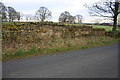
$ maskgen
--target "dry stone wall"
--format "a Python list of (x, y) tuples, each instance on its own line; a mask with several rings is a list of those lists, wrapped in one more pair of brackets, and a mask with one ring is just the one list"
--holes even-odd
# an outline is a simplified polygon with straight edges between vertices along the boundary
[(3, 36), (4, 43), (5, 42), (13, 41), (18, 42), (26, 42), (37, 41), (35, 40), (39, 41), (44, 39), (55, 38), (69, 38), (67, 37), (71, 38), (87, 36), (104, 36), (106, 32), (105, 31), (104, 29), (95, 29), (91, 27), (87, 26), (77, 26), (71, 25), (55, 24), (55, 25), (51, 23), (52, 24), (42, 24), (34, 23), (33, 25), (33, 23), (29, 25), (28, 24), (24, 25), (26, 24), (22, 25), (4, 25), (2, 30)]

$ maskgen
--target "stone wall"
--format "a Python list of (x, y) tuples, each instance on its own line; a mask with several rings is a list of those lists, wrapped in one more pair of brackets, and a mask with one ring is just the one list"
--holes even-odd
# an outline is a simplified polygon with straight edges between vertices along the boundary
[(24, 42), (39, 41), (43, 39), (56, 38), (58, 37), (61, 38), (59, 37), (64, 38), (72, 38), (84, 36), (84, 37), (87, 36), (104, 36), (105, 34), (105, 30), (103, 29), (95, 29), (91, 27), (87, 26), (81, 26), (67, 25), (63, 25), (57, 24), (53, 25), (47, 24), (48, 25), (44, 24), (45, 25), (41, 24), (43, 25), (39, 24), (32, 24), (30, 25), (13, 25), (15, 26), (11, 25), (11, 26), (9, 25), (3, 26), (3, 41), (5, 42), (9, 42), (13, 41), (18, 42)]

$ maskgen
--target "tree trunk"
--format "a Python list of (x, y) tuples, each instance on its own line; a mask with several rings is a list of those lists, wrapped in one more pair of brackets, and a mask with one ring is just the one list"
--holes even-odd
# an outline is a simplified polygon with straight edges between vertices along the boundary
[(114, 17), (113, 15), (114, 21), (113, 19), (114, 22), (112, 31), (114, 31), (112, 32), (116, 31), (117, 25), (117, 17), (119, 13), (118, 14), (119, 6), (119, 2), (115, 2), (115, 6), (114, 13)]
[(112, 30), (113, 32), (116, 31), (117, 25), (117, 15), (115, 15), (114, 18), (113, 23), (114, 21)]

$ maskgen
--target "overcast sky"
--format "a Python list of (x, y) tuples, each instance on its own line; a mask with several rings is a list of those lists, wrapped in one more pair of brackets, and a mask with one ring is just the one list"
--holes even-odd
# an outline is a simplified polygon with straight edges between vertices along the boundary
[(52, 13), (52, 19), (50, 20), (54, 21), (58, 21), (58, 19), (61, 13), (65, 11), (71, 12), (69, 13), (74, 16), (78, 14), (82, 15), (84, 18), (84, 22), (89, 22), (94, 20), (94, 17), (90, 17), (89, 14), (89, 13), (88, 9), (83, 6), (85, 3), (88, 4), (90, 4), (98, 1), (100, 0), (2, 0), (2, 1), (6, 6), (10, 6), (15, 8), (16, 11), (21, 12), (24, 14), (30, 14), (34, 15), (37, 10), (42, 6), (47, 7)]

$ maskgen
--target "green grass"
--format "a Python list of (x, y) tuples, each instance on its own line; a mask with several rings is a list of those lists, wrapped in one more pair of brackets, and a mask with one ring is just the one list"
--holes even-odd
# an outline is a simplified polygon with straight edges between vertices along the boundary
[(112, 31), (112, 28), (114, 27), (110, 26), (106, 26), (96, 25), (90, 25), (94, 28), (103, 28), (107, 31)]
[[(94, 28), (103, 28), (107, 31), (112, 31), (113, 26), (108, 26), (96, 25), (90, 25)], [(118, 28), (117, 29), (120, 33), (120, 28)]]

